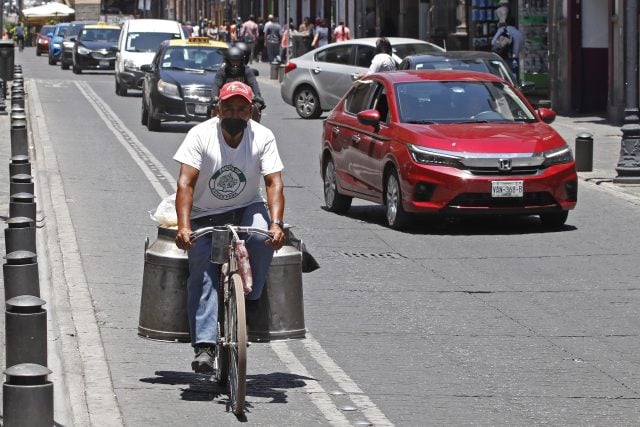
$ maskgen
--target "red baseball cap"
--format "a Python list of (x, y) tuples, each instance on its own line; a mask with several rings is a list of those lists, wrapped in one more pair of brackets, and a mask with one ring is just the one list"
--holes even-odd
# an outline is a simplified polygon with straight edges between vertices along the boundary
[(234, 81), (224, 84), (221, 89), (219, 96), (220, 100), (226, 100), (234, 96), (240, 96), (247, 100), (247, 102), (251, 103), (253, 99), (253, 93), (251, 87), (241, 82)]

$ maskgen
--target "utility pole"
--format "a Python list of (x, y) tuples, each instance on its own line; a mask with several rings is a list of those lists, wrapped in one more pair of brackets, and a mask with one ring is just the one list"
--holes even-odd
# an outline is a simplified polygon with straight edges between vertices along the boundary
[(625, 109), (624, 125), (622, 127), (622, 137), (620, 155), (616, 170), (618, 174), (614, 179), (614, 183), (627, 184), (640, 184), (640, 120), (638, 106), (638, 18), (638, 5), (637, 0), (625, 0), (624, 27), (624, 69), (625, 89), (624, 93)]

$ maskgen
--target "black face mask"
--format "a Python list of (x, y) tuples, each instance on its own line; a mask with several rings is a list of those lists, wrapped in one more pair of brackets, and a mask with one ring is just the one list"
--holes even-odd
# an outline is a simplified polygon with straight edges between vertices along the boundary
[(247, 121), (237, 118), (225, 118), (221, 120), (221, 125), (222, 129), (229, 133), (233, 138), (245, 129), (247, 125)]

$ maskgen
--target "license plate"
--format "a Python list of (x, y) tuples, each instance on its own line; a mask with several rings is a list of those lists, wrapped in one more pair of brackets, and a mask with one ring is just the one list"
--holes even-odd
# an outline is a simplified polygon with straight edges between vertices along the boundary
[(492, 181), (492, 197), (523, 197), (524, 193), (523, 188), (523, 181), (521, 180), (519, 181)]
[(196, 104), (195, 107), (195, 114), (206, 114), (208, 106), (205, 104)]
[(109, 65), (109, 60), (100, 60), (99, 62), (99, 66), (102, 67), (108, 67)]

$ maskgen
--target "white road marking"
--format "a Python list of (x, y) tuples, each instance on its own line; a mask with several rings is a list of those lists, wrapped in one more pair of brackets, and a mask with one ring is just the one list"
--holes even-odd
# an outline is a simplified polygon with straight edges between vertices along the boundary
[[(161, 198), (167, 197), (162, 181), (169, 183), (172, 187), (176, 189), (176, 182), (168, 172), (156, 158), (95, 92), (86, 82), (76, 82), (77, 86), (121, 144), (129, 153), (132, 158), (143, 172)], [(305, 342), (305, 347), (316, 361), (349, 396), (371, 423), (377, 426), (394, 426), (377, 407), (363, 392), (357, 385), (328, 355), (311, 335), (307, 334)], [(349, 425), (348, 421), (336, 407), (334, 403), (318, 382), (309, 380), (306, 384), (310, 399), (332, 425)], [(272, 343), (272, 347), (280, 359), (291, 372), (311, 378), (306, 369), (291, 351), (286, 343)], [(158, 169), (152, 171), (154, 167)]]

